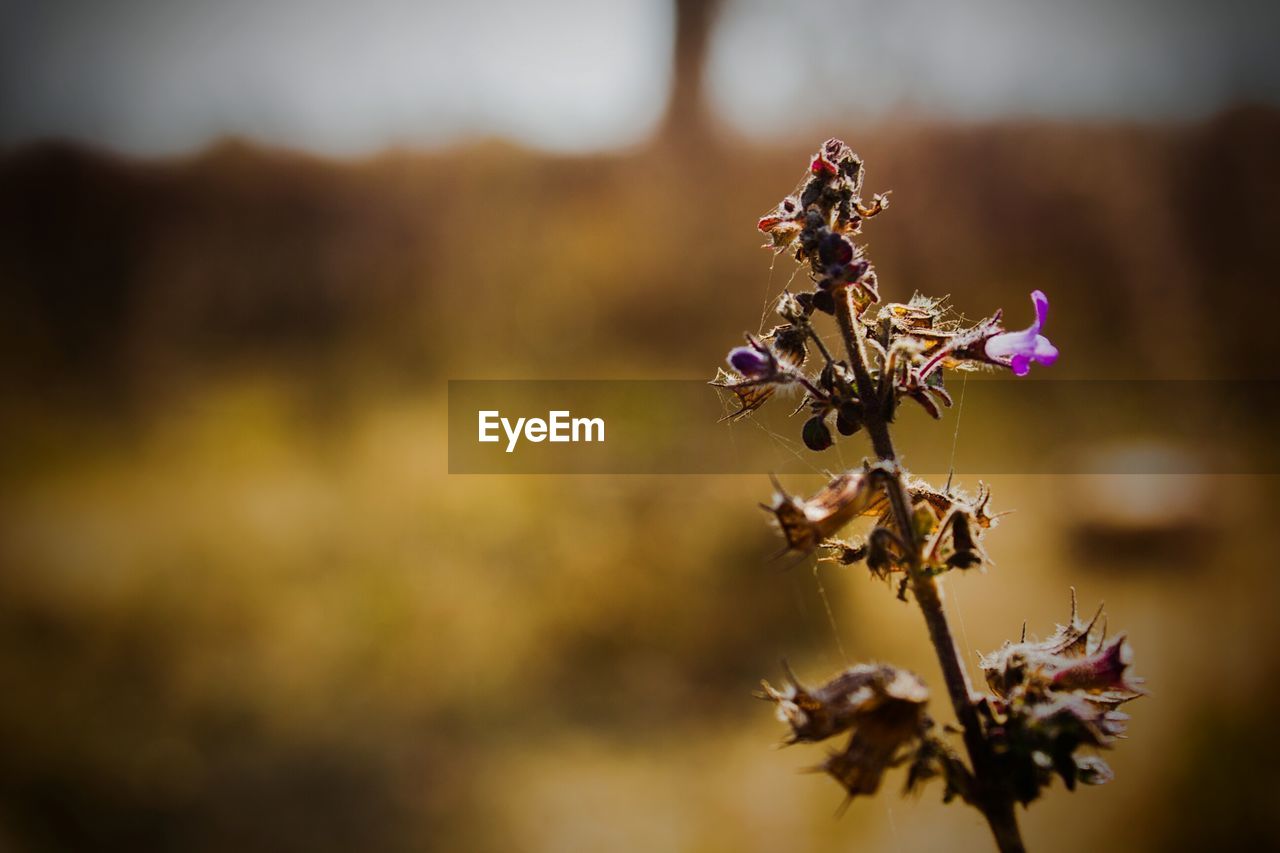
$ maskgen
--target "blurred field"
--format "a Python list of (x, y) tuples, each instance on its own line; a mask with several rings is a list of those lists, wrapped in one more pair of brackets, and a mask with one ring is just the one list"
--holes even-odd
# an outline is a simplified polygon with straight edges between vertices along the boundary
[[(773, 151), (726, 143), (691, 152), (658, 146), (611, 157), (549, 158), (490, 143), (435, 156), (401, 152), (352, 164), (225, 144), (184, 162), (132, 163), (53, 144), (4, 153), (0, 175), (0, 849), (565, 850), (989, 849), (976, 812), (885, 792), (835, 819), (840, 793), (828, 779), (794, 772), (819, 760), (819, 749), (772, 751), (779, 725), (748, 693), (786, 657), (814, 679), (850, 660), (881, 659), (919, 669), (945, 705), (917, 612), (859, 573), (765, 563), (776, 545), (754, 505), (769, 489), (762, 478), (451, 477), (446, 474), (444, 381), (450, 378), (706, 377), (791, 272), (760, 249), (753, 222), (793, 185), (816, 138)], [(1274, 195), (1280, 114), (1246, 110), (1194, 127), (1049, 126), (835, 128), (869, 161), (869, 189), (894, 189), (893, 208), (866, 229), (886, 296), (944, 292), (975, 315), (1003, 305), (1020, 317), (1029, 289), (1051, 292), (1060, 377), (1271, 378), (1280, 206)], [(1278, 499), (1272, 478), (1167, 478), (1151, 481), (1153, 492), (1190, 490), (1200, 521), (1192, 547), (1116, 552), (1081, 534), (1079, 508), (1117, 484), (1068, 478), (993, 477), (997, 508), (1018, 508), (987, 541), (997, 567), (946, 587), (962, 645), (977, 651), (1064, 619), (1071, 584), (1086, 608), (1105, 598), (1114, 629), (1128, 630), (1154, 696), (1132, 705), (1131, 738), (1114, 753), (1115, 783), (1070, 795), (1057, 788), (1023, 819), (1033, 850), (1232, 849), (1276, 838), (1276, 605), (1280, 588), (1266, 531)], [(959, 442), (976, 443), (995, 412), (965, 412)]]

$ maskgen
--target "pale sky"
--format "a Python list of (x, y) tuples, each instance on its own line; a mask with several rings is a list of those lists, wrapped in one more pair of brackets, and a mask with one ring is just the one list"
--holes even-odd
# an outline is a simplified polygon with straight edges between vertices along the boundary
[[(393, 145), (431, 147), (479, 135), (503, 137), (540, 148), (573, 152), (641, 143), (660, 118), (667, 91), (673, 14), (665, 0), (208, 0), (0, 0), (0, 144), (51, 136), (68, 137), (142, 155), (189, 151), (228, 134), (330, 154), (364, 154)], [(1275, 3), (1242, 0), (1020, 0), (831, 2), (827, 0), (728, 0), (713, 41), (707, 80), (713, 111), (737, 130), (765, 137), (824, 121), (900, 113), (970, 119), (1035, 116), (1095, 119), (1177, 120), (1198, 118), (1244, 98), (1280, 104)]]

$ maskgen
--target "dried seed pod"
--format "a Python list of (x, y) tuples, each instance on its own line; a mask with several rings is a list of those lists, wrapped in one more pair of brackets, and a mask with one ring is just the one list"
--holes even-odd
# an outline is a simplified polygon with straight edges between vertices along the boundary
[(856, 401), (850, 401), (841, 404), (837, 411), (836, 426), (839, 433), (844, 436), (849, 436), (854, 434), (862, 428), (862, 405)]
[(812, 295), (812, 302), (815, 309), (823, 313), (830, 314), (834, 314), (836, 305), (834, 298), (829, 290), (817, 290)]
[(815, 416), (807, 421), (803, 426), (802, 437), (805, 444), (810, 450), (821, 451), (831, 447), (834, 441), (830, 431), (825, 422), (824, 416)]

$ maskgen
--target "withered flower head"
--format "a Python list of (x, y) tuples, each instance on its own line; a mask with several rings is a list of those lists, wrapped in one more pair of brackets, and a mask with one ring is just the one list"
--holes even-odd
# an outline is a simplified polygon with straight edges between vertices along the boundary
[(1024, 803), (1033, 800), (1056, 773), (1070, 790), (1079, 782), (1098, 785), (1111, 779), (1110, 768), (1097, 756), (1077, 754), (1080, 747), (1109, 748), (1123, 732), (1128, 717), (1116, 708), (1141, 695), (1140, 681), (1127, 673), (1132, 654), (1123, 634), (1108, 642), (1099, 623), (1101, 608), (1087, 624), (1079, 619), (1073, 590), (1071, 617), (1049, 639), (1040, 642), (1023, 639), (983, 658), (981, 666), (995, 696), (987, 703), (997, 755), (1016, 797)]
[(1133, 655), (1123, 634), (1107, 643), (1104, 626), (1098, 626), (1103, 612), (1102, 606), (1086, 624), (1079, 618), (1075, 594), (1073, 589), (1071, 615), (1067, 624), (1058, 626), (1054, 634), (1044, 641), (1027, 641), (1024, 637), (1019, 643), (1007, 643), (999, 650), (982, 658), (981, 665), (990, 688), (1003, 699), (1019, 688), (1060, 691), (1083, 691), (1093, 700), (1117, 705), (1141, 694), (1141, 681), (1126, 674)]
[(793, 674), (787, 669), (788, 684), (780, 690), (763, 681), (761, 697), (776, 703), (778, 718), (792, 727), (786, 743), (821, 741), (845, 732), (852, 732), (846, 749), (830, 754), (825, 762), (815, 769), (830, 774), (844, 787), (850, 798), (862, 794), (873, 794), (878, 788), (885, 771), (899, 762), (901, 753), (924, 735), (930, 724), (925, 714), (928, 692), (923, 682), (913, 673), (887, 665), (859, 664), (844, 671), (818, 687), (810, 688), (800, 685)]
[(809, 554), (855, 518), (874, 510), (882, 503), (883, 492), (876, 472), (863, 469), (855, 469), (836, 476), (810, 498), (804, 499), (787, 494), (775, 479), (775, 493), (773, 503), (762, 507), (773, 514), (789, 550)]
[[(866, 723), (878, 714), (882, 724), (906, 709), (922, 709), (928, 698), (928, 691), (923, 682), (911, 672), (887, 665), (861, 664), (850, 667), (817, 687), (804, 687), (784, 663), (787, 684), (781, 689), (775, 688), (766, 681), (762, 681), (763, 692), (757, 695), (776, 703), (778, 719), (792, 727), (786, 743), (821, 741)], [(894, 708), (894, 713), (884, 714), (886, 708)]]

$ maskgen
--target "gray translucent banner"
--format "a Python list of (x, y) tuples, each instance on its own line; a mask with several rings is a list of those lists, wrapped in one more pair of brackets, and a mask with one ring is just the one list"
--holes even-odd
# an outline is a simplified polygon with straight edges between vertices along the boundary
[[(936, 422), (911, 402), (903, 402), (893, 432), (903, 462), (916, 473), (981, 475), (1020, 474), (1280, 474), (1280, 455), (1272, 438), (1280, 408), (1280, 381), (1141, 381), (970, 379), (948, 386), (957, 404)], [(806, 413), (793, 414), (800, 396), (779, 396), (742, 420), (720, 420), (737, 407), (732, 395), (698, 380), (539, 380), (535, 381), (457, 380), (449, 381), (449, 471), (453, 474), (705, 474), (808, 473), (854, 466), (869, 453), (865, 434), (839, 437), (835, 446), (819, 453), (806, 449), (799, 437)]]

